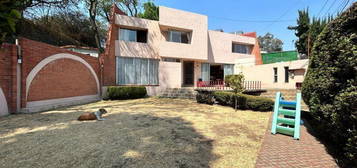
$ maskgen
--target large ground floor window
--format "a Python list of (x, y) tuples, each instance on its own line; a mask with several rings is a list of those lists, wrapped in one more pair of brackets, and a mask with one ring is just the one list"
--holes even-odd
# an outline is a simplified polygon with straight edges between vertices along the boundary
[(122, 85), (159, 85), (158, 76), (159, 60), (153, 59), (136, 58), (126, 57), (117, 57), (116, 69), (117, 83), (117, 84)]

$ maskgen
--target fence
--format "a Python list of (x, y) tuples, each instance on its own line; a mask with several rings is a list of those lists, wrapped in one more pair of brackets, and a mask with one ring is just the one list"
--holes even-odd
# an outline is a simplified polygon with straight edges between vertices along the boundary
[[(201, 89), (212, 90), (232, 90), (232, 88), (227, 85), (223, 80), (218, 80), (214, 81), (198, 81), (197, 84), (197, 88)], [(256, 90), (261, 90), (261, 81), (244, 81), (243, 85), (245, 90), (249, 91)]]

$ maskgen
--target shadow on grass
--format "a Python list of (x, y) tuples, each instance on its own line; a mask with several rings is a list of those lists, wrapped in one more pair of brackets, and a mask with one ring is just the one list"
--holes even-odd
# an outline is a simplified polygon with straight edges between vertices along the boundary
[(192, 123), (186, 121), (179, 117), (158, 117), (153, 115), (129, 113), (116, 113), (107, 115), (105, 121), (94, 121), (80, 122), (75, 120), (82, 111), (64, 113), (60, 109), (58, 112), (13, 116), (0, 120), (0, 128), (4, 129), (0, 133), (0, 165), (7, 167), (113, 167), (117, 168), (126, 167), (176, 167), (180, 168), (197, 167), (210, 167), (210, 163), (218, 158), (212, 151), (212, 146), (213, 140), (209, 139), (202, 135), (193, 128)]

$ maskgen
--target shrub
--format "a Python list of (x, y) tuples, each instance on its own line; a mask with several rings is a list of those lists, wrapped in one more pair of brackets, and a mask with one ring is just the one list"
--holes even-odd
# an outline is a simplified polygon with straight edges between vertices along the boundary
[(317, 131), (321, 133), (322, 137), (335, 145), (337, 149), (341, 149), (338, 155), (342, 155), (346, 159), (350, 167), (357, 166), (357, 112), (357, 59), (357, 3), (354, 3), (350, 8), (328, 24), (319, 36), (314, 45), (306, 77), (303, 83), (302, 88), (303, 99), (309, 107), (311, 115), (319, 124)]
[(270, 99), (262, 97), (247, 95), (245, 95), (245, 96), (247, 100), (247, 109), (249, 109), (255, 111), (270, 111), (272, 110), (275, 102)]
[(214, 104), (215, 100), (211, 91), (201, 90), (195, 90), (198, 92), (196, 96), (196, 100), (198, 103), (209, 104), (211, 105)]
[(236, 94), (232, 92), (226, 92), (220, 91), (222, 92), (214, 92), (213, 94), (218, 104), (222, 105), (227, 106), (235, 107), (235, 100), (237, 100), (237, 108), (242, 110), (247, 109), (257, 111), (271, 111), (273, 107), (274, 103), (273, 101), (269, 99), (256, 96), (252, 96), (244, 94)]
[(109, 86), (107, 92), (108, 90), (108, 99), (115, 100), (131, 99), (142, 98), (146, 96), (147, 94), (146, 88), (143, 86)]
[(240, 74), (230, 75), (226, 75), (225, 78), (225, 83), (229, 84), (227, 85), (229, 86), (233, 89), (235, 93), (242, 93), (244, 90), (244, 76), (241, 72)]

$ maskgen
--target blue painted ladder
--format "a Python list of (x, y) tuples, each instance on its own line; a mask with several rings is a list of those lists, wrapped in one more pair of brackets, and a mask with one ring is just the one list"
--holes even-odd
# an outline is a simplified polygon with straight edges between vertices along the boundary
[(279, 133), (293, 136), (296, 140), (300, 139), (300, 131), (301, 111), (301, 93), (297, 93), (296, 97), (296, 101), (288, 101), (284, 100), (280, 92), (278, 92), (277, 91), (275, 100), (273, 118), (271, 132), (273, 134)]

